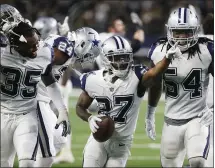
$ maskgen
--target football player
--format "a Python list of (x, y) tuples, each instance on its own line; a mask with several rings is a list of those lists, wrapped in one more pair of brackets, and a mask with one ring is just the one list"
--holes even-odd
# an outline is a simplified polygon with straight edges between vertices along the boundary
[[(149, 70), (144, 66), (140, 66), (132, 67), (133, 57), (132, 48), (127, 40), (120, 36), (114, 36), (107, 39), (102, 45), (102, 53), (108, 64), (108, 66), (104, 69), (87, 73), (81, 76), (81, 87), (83, 91), (80, 96), (76, 105), (76, 112), (79, 117), (87, 123), (88, 121), (91, 132), (95, 133), (99, 127), (96, 123), (101, 121), (100, 116), (103, 115), (108, 115), (115, 121), (115, 131), (110, 139), (101, 143), (97, 142), (91, 134), (84, 149), (83, 167), (125, 167), (128, 157), (130, 154), (130, 149), (137, 121), (140, 104), (146, 88), (150, 86), (153, 83), (157, 76), (161, 75), (167, 68), (173, 57), (177, 58), (180, 54), (180, 51), (176, 44), (171, 48), (161, 62), (159, 63), (153, 68)], [(87, 110), (94, 98), (99, 104), (99, 110), (98, 115), (91, 115)]]
[[(65, 17), (63, 24), (57, 23), (57, 21), (55, 18), (51, 17), (40, 17), (34, 22), (33, 27), (37, 28), (42, 35), (41, 35), (43, 40), (46, 40), (52, 36), (53, 36), (49, 41), (50, 42), (53, 44), (53, 39), (58, 36), (54, 36), (59, 34), (61, 36), (67, 35), (67, 34), (69, 31), (68, 21), (68, 17), (69, 16)], [(61, 85), (61, 79), (58, 74), (57, 77), (59, 80), (61, 91), (61, 92), (63, 96), (64, 103), (66, 104), (67, 109), (69, 109), (68, 106), (68, 101), (67, 97), (68, 97), (72, 89), (72, 83), (69, 79), (67, 82), (65, 87)], [(66, 150), (66, 155), (63, 156), (64, 161), (70, 162), (70, 163), (74, 162), (74, 157), (71, 150), (71, 145), (69, 145), (69, 150)], [(58, 141), (58, 145), (59, 143), (63, 143), (59, 146), (61, 146), (65, 143), (65, 139), (69, 139), (67, 140), (68, 142), (67, 143), (71, 142), (71, 136), (67, 136), (67, 138), (62, 138), (64, 137), (59, 138), (63, 141)], [(43, 160), (48, 160), (51, 158), (44, 159), (40, 157), (40, 158), (37, 159), (36, 164), (38, 167), (42, 166), (41, 164)], [(67, 69), (65, 68), (69, 65), (64, 65), (64, 69), (63, 67), (60, 68), (62, 68), (60, 73), (63, 74), (63, 72)], [(54, 109), (56, 109), (53, 105), (51, 100), (50, 104), (52, 109), (52, 111), (57, 111)], [(56, 159), (55, 157), (55, 162), (58, 162), (59, 158), (58, 156)], [(68, 60), (67, 64), (70, 62)], [(48, 98), (47, 101), (49, 100)]]
[[(77, 61), (75, 61), (82, 65), (82, 68), (86, 63), (93, 62), (95, 57), (97, 57), (101, 50), (99, 36), (97, 32), (93, 29), (88, 27), (83, 27), (81, 28), (76, 30), (68, 33), (68, 39), (73, 42), (75, 46), (74, 47), (75, 52), (78, 57)], [(71, 64), (68, 69), (67, 69), (63, 75), (62, 80), (60, 81), (62, 86), (61, 88), (62, 94), (63, 92), (64, 101), (67, 105), (68, 108), (69, 104), (69, 94), (71, 90), (70, 77), (72, 76), (76, 78), (80, 77), (81, 73), (75, 69), (73, 64)], [(71, 152), (71, 136), (68, 136), (68, 140), (65, 145), (60, 154), (55, 160), (55, 163), (62, 162), (62, 161), (71, 162), (70, 159), (72, 157), (69, 157)], [(86, 47), (82, 47), (84, 41)]]
[(7, 37), (9, 41), (9, 45), (6, 47), (5, 51), (1, 57), (1, 112), (1, 167), (12, 167), (14, 158), (16, 152), (18, 156), (20, 167), (33, 167), (39, 139), (38, 132), (38, 125), (37, 108), (38, 106), (36, 98), (37, 94), (37, 83), (42, 80), (46, 86), (51, 98), (59, 112), (58, 119), (56, 123), (56, 128), (58, 128), (60, 124), (63, 124), (63, 130), (62, 134), (66, 136), (70, 131), (70, 125), (67, 110), (62, 100), (60, 90), (51, 72), (52, 66), (52, 61), (57, 61), (51, 57), (53, 57), (52, 48), (47, 44), (39, 41), (39, 32), (34, 28), (22, 21), (15, 23), (5, 22), (4, 25), (8, 27)]
[[(212, 40), (205, 38), (198, 38), (199, 22), (195, 13), (187, 8), (178, 8), (170, 14), (167, 24), (167, 38), (161, 39), (152, 45), (148, 55), (155, 66), (162, 60), (164, 56), (173, 45), (177, 42), (182, 54), (182, 59), (175, 60), (170, 64), (163, 76), (165, 85), (166, 99), (166, 104), (164, 118), (164, 122), (161, 141), (161, 149), (160, 154), (162, 167), (183, 167), (184, 157), (187, 152), (190, 167), (203, 167), (209, 151), (210, 127), (213, 121), (213, 116), (211, 111), (208, 107), (206, 103), (207, 90), (209, 81), (209, 74), (213, 74), (213, 51), (214, 49)], [(148, 108), (146, 118), (146, 130), (147, 134), (151, 139), (155, 140), (155, 120), (154, 116), (156, 107), (160, 97), (162, 89), (161, 78), (149, 89)]]
[[(76, 38), (70, 38), (69, 41), (66, 37), (62, 37), (57, 35), (51, 35), (44, 41), (54, 48), (54, 53), (55, 61), (61, 59), (62, 61), (62, 57), (59, 57), (59, 53), (64, 53), (65, 57), (65, 61), (52, 66), (52, 71), (56, 79), (59, 80), (68, 66), (72, 67), (75, 62), (83, 62), (90, 59), (93, 59), (94, 57), (91, 50), (96, 50), (93, 42), (99, 34), (93, 29), (86, 27), (77, 30), (73, 32)], [(71, 150), (71, 140), (61, 136), (61, 132), (58, 130), (54, 130), (54, 126), (57, 120), (55, 113), (51, 110), (50, 105), (50, 98), (48, 94), (44, 84), (40, 81), (37, 99), (39, 103), (38, 109), (39, 119), (42, 129), (40, 133), (41, 137), (40, 146), (40, 151), (36, 160), (35, 167), (51, 167), (53, 162), (53, 158), (60, 150), (64, 146), (67, 141), (69, 145), (65, 154), (69, 154)], [(65, 155), (60, 156), (64, 156), (64, 160), (68, 159), (69, 162), (69, 156)], [(70, 45), (74, 43), (74, 47)]]

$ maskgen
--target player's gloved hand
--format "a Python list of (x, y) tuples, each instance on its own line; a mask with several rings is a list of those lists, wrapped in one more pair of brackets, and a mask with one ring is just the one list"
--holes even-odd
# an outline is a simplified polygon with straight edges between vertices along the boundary
[(90, 128), (92, 133), (98, 132), (97, 131), (97, 130), (99, 127), (96, 122), (96, 121), (101, 122), (102, 120), (102, 119), (98, 117), (101, 115), (91, 115), (88, 119), (89, 126)]
[(68, 35), (67, 34), (70, 30), (68, 22), (69, 18), (70, 17), (66, 16), (62, 25), (59, 21), (58, 24), (59, 35), (60, 34), (62, 36)]
[(199, 122), (203, 125), (205, 125), (207, 127), (213, 124), (213, 114), (211, 110), (209, 109), (205, 110), (204, 110), (198, 114), (198, 117), (201, 117)]
[(167, 59), (179, 58), (183, 57), (181, 56), (182, 54), (180, 50), (178, 46), (177, 48), (177, 46), (179, 42), (178, 40), (174, 45), (175, 46), (173, 46), (167, 51), (166, 56)]
[(65, 111), (63, 111), (59, 112), (59, 114), (55, 128), (55, 129), (59, 129), (57, 128), (61, 125), (59, 124), (63, 124), (63, 129), (62, 136), (65, 136), (66, 138), (67, 134), (70, 134), (71, 130), (71, 129), (68, 113), (66, 109)]
[(145, 120), (145, 130), (147, 135), (150, 139), (155, 140), (156, 136), (155, 123), (155, 113), (156, 107), (153, 107), (148, 105), (148, 107)]

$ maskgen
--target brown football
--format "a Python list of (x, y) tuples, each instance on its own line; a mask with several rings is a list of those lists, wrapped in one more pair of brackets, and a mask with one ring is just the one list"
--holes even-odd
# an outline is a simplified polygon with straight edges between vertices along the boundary
[(107, 116), (103, 116), (99, 118), (103, 119), (102, 120), (101, 122), (97, 122), (97, 124), (99, 127), (99, 128), (96, 133), (93, 133), (94, 138), (99, 142), (104, 142), (108, 140), (112, 135), (115, 129), (115, 124), (113, 120), (112, 121), (111, 117)]

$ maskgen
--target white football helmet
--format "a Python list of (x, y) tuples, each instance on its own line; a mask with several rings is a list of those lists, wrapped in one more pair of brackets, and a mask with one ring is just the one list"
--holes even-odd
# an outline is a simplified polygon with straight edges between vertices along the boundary
[(17, 9), (10, 5), (6, 4), (2, 4), (1, 6), (0, 4), (0, 14), (1, 12), (0, 21), (0, 31), (3, 31), (4, 33), (8, 33), (8, 31), (14, 27), (19, 24), (19, 22), (23, 21), (24, 20), (20, 13)]
[(172, 11), (169, 17), (167, 24), (166, 23), (167, 29), (167, 36), (169, 44), (172, 46), (176, 43), (175, 42), (179, 41), (178, 47), (183, 51), (184, 51), (193, 46), (197, 43), (198, 39), (198, 31), (200, 26), (199, 23), (198, 18), (195, 13), (188, 8), (179, 8), (177, 9)]
[(34, 22), (33, 27), (37, 29), (40, 33), (41, 34), (41, 38), (44, 40), (45, 39), (51, 34), (56, 35), (58, 34), (57, 27), (57, 22), (55, 18), (51, 17), (41, 17), (39, 18)]
[(104, 41), (104, 42), (102, 45), (102, 54), (104, 58), (103, 58), (108, 65), (110, 70), (111, 70), (114, 75), (119, 77), (122, 78), (126, 77), (130, 69), (133, 62), (133, 54), (132, 49), (128, 41), (124, 38), (120, 36), (113, 36)]
[(98, 56), (101, 52), (101, 45), (98, 33), (93, 29), (88, 27), (83, 27), (81, 28), (76, 30), (68, 33), (68, 39), (74, 43), (74, 49), (76, 56), (77, 60), (81, 63), (91, 62), (95, 60), (93, 59)]

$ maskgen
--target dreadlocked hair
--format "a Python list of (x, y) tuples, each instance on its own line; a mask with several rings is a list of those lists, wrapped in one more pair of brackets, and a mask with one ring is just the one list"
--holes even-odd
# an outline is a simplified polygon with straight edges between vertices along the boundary
[(35, 28), (34, 28), (27, 23), (23, 22), (20, 22), (17, 26), (12, 29), (12, 31), (11, 31), (7, 34), (10, 45), (10, 50), (11, 52), (11, 48), (17, 48), (19, 45), (23, 43), (23, 42), (19, 40), (20, 36), (23, 35), (25, 37), (30, 37), (35, 33), (37, 33), (40, 37), (40, 35), (39, 31)]
[[(198, 41), (195, 45), (191, 47), (187, 50), (183, 52), (182, 53), (182, 54), (188, 52), (188, 60), (193, 58), (195, 55), (197, 53), (200, 60), (201, 60), (200, 53), (201, 55), (200, 47), (199, 49), (199, 44), (202, 44), (207, 43), (211, 41), (213, 41), (209, 39), (204, 37), (200, 37), (198, 40)], [(161, 44), (163, 45), (161, 51), (162, 51), (165, 45), (168, 41), (168, 40), (166, 37), (164, 38), (157, 39), (159, 40), (155, 43), (159, 43), (161, 46)], [(168, 42), (166, 49), (166, 52), (172, 47)]]

